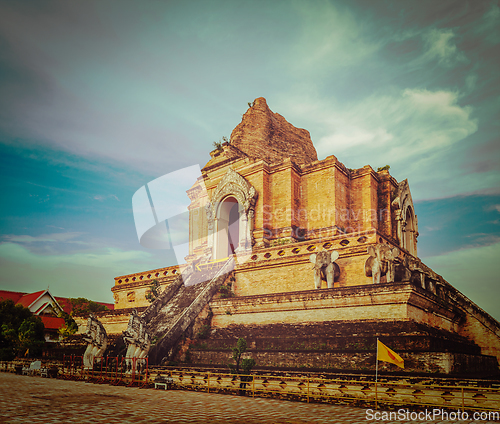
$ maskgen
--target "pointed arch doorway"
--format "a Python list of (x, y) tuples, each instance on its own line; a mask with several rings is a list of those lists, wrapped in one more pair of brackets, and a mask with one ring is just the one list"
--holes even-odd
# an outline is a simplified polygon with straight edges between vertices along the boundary
[(240, 232), (242, 208), (235, 197), (231, 196), (228, 196), (220, 203), (217, 212), (216, 219), (217, 227), (216, 232), (217, 236), (216, 245), (216, 259), (222, 259), (232, 255), (236, 252), (240, 244)]
[(410, 205), (406, 209), (404, 214), (405, 218), (405, 223), (403, 233), (403, 241), (404, 247), (408, 252), (414, 256), (417, 256), (416, 246), (415, 225), (415, 218), (414, 213)]
[(211, 260), (220, 260), (226, 258), (234, 253), (238, 256), (238, 254), (251, 250), (254, 241), (253, 236), (254, 212), (258, 194), (254, 187), (230, 167), (215, 189), (211, 200), (205, 207), (207, 215), (207, 228), (208, 232), (206, 254)]

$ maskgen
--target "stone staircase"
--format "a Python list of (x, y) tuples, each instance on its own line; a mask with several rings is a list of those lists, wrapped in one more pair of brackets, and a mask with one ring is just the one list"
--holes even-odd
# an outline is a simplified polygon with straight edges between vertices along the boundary
[[(211, 279), (213, 274), (210, 270), (195, 271), (187, 277), (180, 275), (175, 280), (142, 315), (148, 325), (151, 336), (158, 338), (156, 344), (152, 346), (149, 352), (149, 364), (160, 364), (163, 358), (168, 356), (170, 352), (177, 343), (186, 329), (191, 325), (203, 308), (212, 298), (234, 268), (234, 259), (230, 257)], [(189, 284), (193, 281), (202, 281), (195, 284)]]

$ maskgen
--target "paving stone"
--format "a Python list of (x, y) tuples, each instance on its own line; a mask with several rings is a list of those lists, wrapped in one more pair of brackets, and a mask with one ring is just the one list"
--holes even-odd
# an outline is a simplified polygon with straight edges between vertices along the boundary
[(260, 424), (345, 423), (350, 424), (367, 423), (365, 409), (344, 406), (320, 404), (310, 404), (273, 399), (244, 397), (239, 396), (177, 390), (159, 390), (94, 384), (77, 381), (69, 381), (16, 375), (7, 373), (0, 373), (0, 423), (118, 423), (122, 424), (135, 423), (169, 423), (210, 424), (229, 423)]

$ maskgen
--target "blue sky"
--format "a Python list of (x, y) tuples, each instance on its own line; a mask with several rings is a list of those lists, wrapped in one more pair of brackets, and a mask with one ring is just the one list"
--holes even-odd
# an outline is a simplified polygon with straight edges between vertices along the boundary
[(112, 301), (110, 289), (117, 275), (170, 265), (176, 260), (171, 251), (151, 251), (138, 244), (131, 207), (132, 194), (146, 183), (178, 168), (207, 162), (213, 141), (229, 136), (252, 100), (263, 95), (271, 108), (296, 126), (309, 130), (320, 159), (334, 153), (348, 168), (391, 165), (391, 174), (400, 181), (408, 177), (419, 221), (419, 257), (498, 320), (500, 288), (496, 265), (500, 256), (499, 83), (500, 8), (498, 1), (140, 1), (113, 1), (4, 1), (0, 2), (0, 138), (2, 194), (0, 253), (2, 290), (36, 291), (48, 286), (58, 296), (82, 296), (101, 301)]

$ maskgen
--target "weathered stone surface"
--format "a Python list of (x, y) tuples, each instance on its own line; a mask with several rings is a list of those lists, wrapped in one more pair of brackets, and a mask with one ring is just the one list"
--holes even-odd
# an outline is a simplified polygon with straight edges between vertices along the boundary
[(157, 301), (153, 302), (143, 313), (142, 316), (146, 322), (149, 322), (155, 317), (159, 314), (161, 308), (168, 303), (173, 296), (177, 293), (179, 289), (183, 284), (183, 280), (182, 275), (178, 274), (174, 281), (165, 288), (158, 297)]
[(88, 345), (83, 357), (84, 365), (85, 369), (91, 369), (94, 364), (94, 359), (102, 357), (107, 347), (108, 341), (106, 330), (100, 321), (92, 314), (90, 314), (87, 324), (87, 329), (83, 339), (88, 343)]
[[(247, 352), (248, 356), (255, 359), (259, 367), (266, 368), (276, 368), (298, 370), (305, 372), (312, 370), (320, 370), (324, 372), (368, 372), (372, 374), (375, 370), (375, 352), (355, 351), (321, 351), (315, 350), (309, 351), (251, 350)], [(417, 351), (408, 354), (400, 352), (405, 362), (405, 371), (413, 373), (452, 374), (473, 377), (494, 377), (498, 375), (497, 371), (498, 367), (495, 357), (449, 352), (444, 351), (440, 352)], [(230, 360), (231, 352), (215, 350), (199, 350), (191, 349), (191, 360), (194, 366), (211, 365), (223, 367)], [(389, 363), (379, 362), (379, 372), (395, 372), (395, 366)]]
[(167, 356), (169, 352), (177, 343), (184, 332), (193, 322), (205, 306), (212, 298), (219, 288), (224, 282), (228, 275), (228, 271), (232, 270), (234, 263), (228, 262), (220, 271), (216, 276), (209, 280), (194, 285), (188, 286), (181, 285), (176, 294), (164, 303), (159, 300), (162, 305), (158, 313), (147, 325), (154, 336), (160, 337), (156, 345), (153, 346), (149, 354), (149, 360), (151, 364), (159, 364)]
[[(204, 340), (202, 344), (191, 346), (191, 360), (193, 365), (210, 365), (214, 366), (226, 364), (232, 352), (225, 349), (234, 345), (239, 337), (244, 337), (249, 347), (248, 355), (256, 360), (259, 368), (276, 367), (291, 369), (315, 369), (351, 371), (375, 370), (376, 340), (379, 336), (399, 353), (405, 360), (405, 372), (421, 372), (489, 376), (498, 375), (498, 363), (494, 356), (481, 355), (480, 347), (466, 338), (454, 333), (411, 321), (339, 321), (334, 323), (330, 322), (299, 324), (236, 325), (225, 328), (214, 328), (209, 338)], [(379, 363), (379, 370), (395, 372), (395, 365)]]
[(139, 368), (143, 367), (151, 345), (151, 336), (147, 328), (147, 324), (143, 317), (139, 316), (136, 309), (134, 309), (131, 314), (127, 328), (123, 333), (123, 339), (127, 346), (127, 351), (125, 356), (126, 360), (127, 370), (131, 372)]
[(249, 108), (244, 115), (241, 123), (236, 126), (231, 135), (231, 144), (249, 156), (255, 158), (262, 159), (270, 164), (280, 162), (286, 158), (291, 158), (297, 165), (312, 162), (318, 159), (317, 154), (307, 130), (294, 127), (282, 116), (270, 110), (264, 98), (260, 97), (255, 100), (253, 106)]
[(378, 244), (374, 246), (368, 246), (367, 251), (370, 255), (365, 264), (365, 276), (373, 276), (373, 283), (376, 284), (380, 283), (380, 280), (383, 275), (387, 274), (387, 282), (395, 282), (395, 259), (399, 256), (400, 250), (387, 244)]

